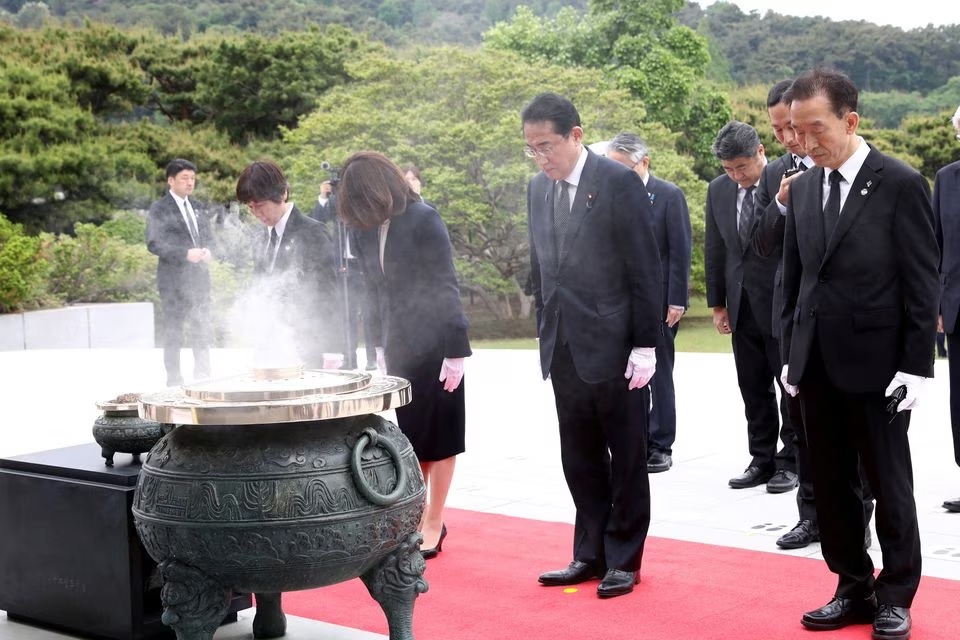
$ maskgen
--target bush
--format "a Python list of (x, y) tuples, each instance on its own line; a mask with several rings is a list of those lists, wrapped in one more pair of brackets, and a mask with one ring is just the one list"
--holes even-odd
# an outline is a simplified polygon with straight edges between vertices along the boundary
[(8, 313), (42, 305), (45, 295), (45, 281), (49, 266), (43, 255), (43, 238), (25, 235), (21, 225), (10, 222), (4, 215), (0, 214), (0, 313)]
[(92, 224), (78, 223), (75, 227), (75, 237), (60, 234), (51, 247), (50, 256), (51, 263), (48, 290), (64, 304), (84, 302), (123, 302), (156, 301), (156, 258), (148, 252), (144, 244), (132, 245), (113, 235), (106, 229)]
[(130, 245), (141, 245), (145, 244), (146, 217), (143, 212), (131, 211), (118, 211), (111, 219), (104, 222), (101, 226), (108, 234), (121, 240)]

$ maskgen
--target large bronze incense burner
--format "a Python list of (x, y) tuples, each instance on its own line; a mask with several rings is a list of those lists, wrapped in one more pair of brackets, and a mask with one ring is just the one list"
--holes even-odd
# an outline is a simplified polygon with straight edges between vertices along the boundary
[(360, 577), (386, 614), (391, 640), (412, 640), (412, 614), (415, 597), (427, 589), (417, 530), (425, 501), (424, 481), (410, 443), (394, 424), (374, 414), (410, 402), (410, 386), (405, 379), (354, 372), (306, 370), (294, 367), (255, 370), (237, 377), (209, 380), (140, 397), (140, 416), (160, 423), (178, 425), (159, 441), (144, 460), (134, 499), (133, 513), (138, 535), (163, 574), (163, 621), (174, 629), (179, 640), (209, 640), (226, 612), (232, 591), (255, 593), (257, 609), (253, 630), (256, 639), (283, 636), (286, 623), (281, 606), (281, 592), (320, 587)]

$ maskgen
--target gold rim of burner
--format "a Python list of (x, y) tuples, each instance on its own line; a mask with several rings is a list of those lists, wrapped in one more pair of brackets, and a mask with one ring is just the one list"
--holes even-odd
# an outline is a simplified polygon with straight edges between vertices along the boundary
[(99, 401), (95, 403), (97, 409), (106, 412), (114, 413), (127, 412), (131, 412), (135, 413), (138, 411), (139, 403), (125, 403), (103, 402)]
[[(333, 370), (305, 370), (303, 376), (295, 379), (261, 380), (252, 381), (263, 386), (257, 386), (243, 389), (244, 375), (218, 379), (199, 381), (195, 384), (182, 386), (178, 389), (188, 398), (195, 401), (225, 403), (243, 402), (248, 403), (293, 400), (307, 396), (332, 396), (337, 394), (352, 393), (365, 389), (370, 385), (371, 375), (366, 372)], [(310, 377), (316, 374), (322, 374), (327, 384), (310, 384)], [(289, 380), (292, 386), (283, 386), (284, 380)]]
[(408, 404), (412, 396), (410, 384), (406, 379), (388, 376), (375, 379), (373, 387), (379, 391), (368, 388), (358, 393), (304, 397), (293, 399), (256, 403), (230, 403), (208, 404), (196, 402), (171, 389), (156, 394), (146, 395), (140, 401), (140, 417), (164, 424), (190, 425), (251, 426), (294, 422), (319, 421), (382, 412)]
[(302, 378), (306, 367), (302, 364), (286, 367), (275, 367), (251, 368), (251, 374), (254, 380), (263, 381), (272, 381), (296, 378)]

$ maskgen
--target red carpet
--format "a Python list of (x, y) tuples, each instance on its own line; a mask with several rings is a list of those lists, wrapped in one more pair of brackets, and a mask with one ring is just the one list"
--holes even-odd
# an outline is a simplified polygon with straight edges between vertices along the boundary
[[(596, 581), (584, 583), (575, 592), (565, 593), (562, 587), (542, 587), (536, 582), (539, 573), (565, 565), (570, 559), (573, 527), (568, 525), (461, 510), (448, 510), (446, 521), (449, 533), (442, 554), (427, 562), (428, 592), (419, 596), (414, 611), (414, 631), (418, 640), (480, 640), (503, 639), (540, 640), (870, 640), (870, 625), (858, 625), (834, 632), (809, 632), (798, 623), (802, 612), (827, 602), (836, 586), (835, 578), (820, 560), (649, 537), (642, 566), (642, 580), (632, 594), (607, 600), (596, 598)], [(387, 625), (380, 607), (370, 598), (360, 579), (337, 585), (282, 595), (285, 613), (387, 635)], [(960, 582), (924, 577), (912, 609), (914, 640), (957, 640), (960, 636), (960, 616), (956, 616)]]

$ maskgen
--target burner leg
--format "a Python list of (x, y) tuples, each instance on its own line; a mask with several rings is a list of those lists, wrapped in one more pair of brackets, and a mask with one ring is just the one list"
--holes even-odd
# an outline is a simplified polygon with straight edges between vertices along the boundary
[(379, 603), (387, 618), (390, 640), (414, 640), (412, 621), (414, 604), (418, 594), (428, 591), (428, 585), (423, 576), (425, 564), (419, 550), (419, 545), (422, 538), (419, 533), (412, 533), (395, 551), (383, 558), (381, 562), (360, 577), (373, 598)]
[(159, 566), (164, 582), (161, 592), (161, 599), (164, 606), (164, 611), (161, 618), (163, 623), (174, 629), (178, 640), (212, 640), (214, 633), (228, 612), (232, 591), (213, 581), (210, 577), (193, 567), (174, 560), (164, 560)]
[(286, 618), (281, 605), (282, 593), (255, 593), (256, 614), (253, 623), (253, 636), (258, 640), (265, 640), (284, 636), (286, 629)]

